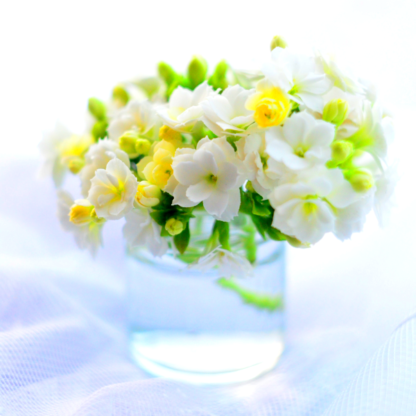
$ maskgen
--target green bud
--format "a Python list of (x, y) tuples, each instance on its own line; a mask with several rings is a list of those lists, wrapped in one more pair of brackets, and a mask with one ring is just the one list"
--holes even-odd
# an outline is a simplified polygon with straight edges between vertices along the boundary
[(107, 136), (107, 132), (108, 122), (104, 120), (100, 121), (97, 121), (93, 126), (91, 132), (92, 136), (97, 140), (105, 138)]
[(352, 154), (353, 150), (353, 146), (350, 142), (342, 140), (337, 140), (339, 141), (336, 141), (331, 144), (332, 154), (332, 161), (336, 163), (336, 164), (340, 164), (347, 160), (350, 155)]
[(128, 102), (130, 98), (130, 96), (126, 89), (123, 86), (119, 85), (114, 88), (112, 93), (113, 99), (121, 104), (121, 106), (125, 106)]
[(136, 153), (140, 155), (146, 155), (148, 154), (151, 147), (151, 144), (149, 140), (142, 138), (140, 138), (136, 140), (135, 147)]
[(149, 78), (144, 78), (137, 81), (137, 85), (145, 92), (148, 97), (149, 98), (150, 98), (160, 90), (161, 84), (160, 79), (156, 77), (147, 77)]
[(272, 40), (270, 45), (270, 49), (273, 50), (277, 47), (284, 48), (288, 47), (287, 46), (287, 44), (284, 40), (284, 39), (279, 36), (275, 36)]
[(297, 239), (293, 237), (286, 235), (286, 239), (288, 243), (292, 246), (296, 248), (309, 248), (310, 246), (310, 244), (308, 243), (304, 243)]
[(79, 157), (75, 157), (70, 160), (69, 159), (68, 166), (69, 170), (74, 174), (76, 174), (84, 167), (85, 163), (85, 162), (84, 158)]
[(323, 117), (322, 115), (323, 120), (329, 122), (338, 126), (342, 124), (345, 120), (347, 116), (349, 110), (349, 106), (347, 101), (340, 99), (334, 99), (325, 105), (323, 112)]
[(169, 86), (176, 80), (178, 76), (171, 66), (164, 62), (160, 62), (158, 65), (158, 72), (159, 76), (163, 79), (168, 86)]
[(174, 218), (171, 218), (166, 222), (165, 227), (166, 231), (167, 230), (170, 235), (174, 236), (180, 234), (184, 230), (184, 226), (183, 222)]
[(106, 118), (106, 107), (104, 103), (96, 98), (90, 98), (88, 101), (88, 109), (91, 114), (96, 120), (101, 121), (105, 120)]
[(226, 78), (228, 69), (229, 67), (226, 61), (224, 60), (220, 62), (219, 62), (216, 67), (213, 74), (211, 76), (208, 81), (208, 82), (214, 89), (218, 89), (219, 88), (223, 90), (227, 88), (228, 86), (228, 82)]
[(119, 143), (120, 149), (126, 152), (130, 157), (134, 157), (138, 155), (138, 153), (136, 149), (136, 144), (139, 138), (137, 133), (134, 131), (126, 131), (119, 139)]
[(373, 176), (369, 170), (363, 169), (357, 169), (347, 174), (347, 178), (356, 192), (366, 192), (374, 186), (374, 180)]
[(248, 181), (246, 184), (246, 189), (251, 192), (254, 193), (255, 191), (251, 182), (252, 181)]
[(188, 77), (190, 81), (190, 85), (192, 89), (196, 88), (200, 84), (205, 81), (207, 75), (208, 67), (207, 63), (205, 59), (199, 56), (194, 56), (190, 63), (188, 67)]

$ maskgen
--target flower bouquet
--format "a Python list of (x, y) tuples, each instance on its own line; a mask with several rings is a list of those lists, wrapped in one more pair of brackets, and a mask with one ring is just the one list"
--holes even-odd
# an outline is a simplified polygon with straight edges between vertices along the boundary
[[(94, 253), (101, 244), (101, 231), (107, 221), (125, 219), (123, 233), (127, 243), (130, 264), (129, 296), (133, 355), (140, 365), (152, 373), (201, 382), (229, 382), (249, 379), (273, 367), (282, 351), (284, 258), (284, 241), (296, 247), (310, 247), (330, 232), (343, 241), (362, 229), (367, 214), (373, 209), (382, 222), (395, 184), (395, 171), (387, 163), (387, 149), (393, 138), (392, 121), (377, 101), (374, 87), (324, 54), (305, 56), (293, 51), (277, 36), (272, 42), (270, 59), (256, 72), (237, 71), (223, 60), (210, 72), (203, 57), (193, 57), (184, 76), (164, 62), (158, 63), (158, 76), (129, 81), (116, 86), (108, 103), (92, 97), (88, 103), (89, 121), (85, 135), (74, 135), (59, 124), (40, 144), (45, 157), (44, 171), (52, 176), (58, 188), (58, 214), (64, 228), (74, 233), (78, 245)], [(80, 177), (82, 199), (74, 199), (60, 188), (67, 171)]]

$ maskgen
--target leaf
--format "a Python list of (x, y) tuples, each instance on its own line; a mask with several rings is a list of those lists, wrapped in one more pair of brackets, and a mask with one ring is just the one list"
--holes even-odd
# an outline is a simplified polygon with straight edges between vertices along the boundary
[(254, 306), (259, 309), (265, 309), (271, 312), (283, 309), (284, 305), (283, 301), (283, 297), (280, 295), (272, 295), (265, 293), (260, 293), (250, 290), (239, 285), (235, 279), (220, 278), (216, 281), (220, 286), (224, 288), (232, 291), (239, 295), (243, 302)]
[(248, 192), (244, 192), (240, 187), (241, 204), (240, 205), (239, 212), (250, 215), (251, 214), (252, 214), (253, 205), (253, 201), (251, 195), (252, 194)]
[(265, 217), (270, 217), (272, 213), (271, 209), (264, 204), (262, 204), (254, 199), (253, 200), (253, 206), (252, 213), (255, 215)]
[(229, 239), (230, 241), (230, 226), (228, 222), (225, 222), (217, 220), (216, 221), (214, 225), (213, 234), (216, 230), (218, 233), (219, 242), (224, 250), (231, 250), (230, 244)]
[(174, 236), (173, 239), (175, 246), (178, 250), (180, 254), (184, 254), (188, 246), (190, 240), (190, 236), (189, 221), (186, 225), (185, 229), (179, 234)]
[(266, 232), (263, 226), (263, 224), (261, 220), (261, 217), (258, 217), (254, 215), (251, 215), (251, 218), (257, 230), (264, 240), (266, 240)]

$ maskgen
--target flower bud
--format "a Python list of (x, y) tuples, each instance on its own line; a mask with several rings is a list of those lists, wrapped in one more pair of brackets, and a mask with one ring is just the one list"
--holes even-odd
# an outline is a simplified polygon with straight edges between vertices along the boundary
[(332, 154), (332, 161), (336, 163), (337, 165), (343, 163), (351, 154), (353, 150), (353, 146), (350, 142), (342, 140), (338, 140), (340, 141), (336, 141), (331, 144)]
[(270, 49), (273, 50), (277, 47), (284, 48), (288, 47), (287, 46), (287, 44), (284, 40), (284, 39), (279, 36), (275, 36), (272, 40), (271, 42)]
[(71, 208), (69, 213), (69, 217), (70, 221), (76, 225), (82, 225), (87, 224), (91, 221), (93, 212), (95, 213), (95, 211), (94, 206), (90, 205), (91, 206), (81, 205), (75, 203)]
[(88, 109), (92, 116), (97, 120), (105, 120), (106, 118), (106, 107), (104, 103), (96, 98), (90, 98), (88, 102)]
[(103, 121), (97, 121), (93, 126), (91, 132), (92, 136), (97, 140), (104, 138), (107, 136), (107, 132), (108, 122), (105, 120), (101, 120)]
[(368, 170), (364, 169), (357, 169), (352, 172), (347, 178), (356, 192), (366, 192), (374, 186), (374, 179), (372, 175)]
[(182, 137), (180, 133), (165, 125), (160, 128), (159, 133), (159, 138), (168, 142), (172, 144), (176, 147), (178, 147), (182, 142)]
[(327, 103), (324, 108), (322, 117), (324, 121), (326, 121), (336, 125), (337, 126), (341, 125), (345, 120), (347, 116), (349, 110), (349, 106), (347, 101), (340, 99), (334, 99)]
[(171, 66), (164, 62), (160, 62), (158, 65), (158, 72), (159, 76), (163, 79), (168, 86), (169, 86), (176, 80), (178, 76)]
[(255, 191), (251, 181), (248, 181), (245, 186), (248, 191), (254, 193)]
[(136, 153), (140, 155), (146, 155), (148, 154), (151, 147), (151, 144), (149, 140), (142, 138), (138, 138), (140, 139), (137, 139), (135, 146)]
[(227, 88), (228, 86), (228, 82), (226, 78), (227, 73), (228, 69), (228, 65), (226, 61), (224, 60), (220, 62), (219, 62), (216, 67), (213, 74), (211, 76), (208, 81), (208, 82), (214, 89), (218, 89), (219, 88), (223, 90)]
[(184, 229), (184, 225), (183, 222), (174, 218), (171, 218), (166, 222), (165, 227), (165, 228), (169, 234), (173, 236), (176, 235), (180, 234)]
[(153, 207), (159, 204), (161, 196), (161, 191), (159, 187), (155, 185), (153, 185), (146, 181), (141, 181), (138, 185), (137, 192), (135, 198), (138, 204), (145, 208)]
[(188, 67), (188, 77), (190, 81), (191, 86), (192, 90), (205, 81), (207, 75), (208, 67), (207, 63), (205, 59), (199, 56), (194, 56), (190, 63)]
[(154, 95), (160, 90), (161, 84), (160, 79), (157, 77), (148, 77), (138, 80), (136, 83), (146, 94), (148, 98), (150, 98)]
[(130, 96), (126, 89), (122, 86), (118, 84), (113, 90), (112, 94), (113, 100), (117, 102), (121, 108), (122, 107), (125, 106), (128, 102), (130, 98)]
[(71, 158), (68, 162), (68, 167), (70, 171), (74, 174), (76, 174), (84, 167), (85, 163), (85, 159), (81, 157), (73, 157), (75, 158)]
[(137, 132), (133, 131), (126, 131), (119, 139), (119, 143), (120, 149), (127, 153), (130, 157), (134, 157), (138, 156), (138, 153), (136, 149), (136, 144), (139, 138)]

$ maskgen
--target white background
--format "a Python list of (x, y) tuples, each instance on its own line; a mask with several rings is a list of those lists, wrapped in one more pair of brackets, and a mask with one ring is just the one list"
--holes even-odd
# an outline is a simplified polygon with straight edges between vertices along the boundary
[[(406, 315), (416, 304), (411, 284), (416, 280), (415, 220), (416, 210), (414, 170), (416, 105), (416, 2), (409, 0), (361, 0), (337, 1), (331, 0), (263, 1), (105, 1), (71, 0), (2, 1), (0, 12), (0, 37), (1, 47), (0, 82), (1, 160), (17, 157), (37, 157), (37, 147), (42, 131), (51, 127), (58, 118), (74, 129), (82, 127), (88, 97), (95, 96), (105, 99), (118, 81), (141, 75), (153, 75), (158, 60), (164, 60), (183, 71), (193, 54), (202, 54), (213, 65), (225, 58), (236, 68), (257, 69), (268, 57), (270, 39), (277, 34), (282, 35), (290, 45), (301, 50), (309, 50), (314, 46), (329, 52), (334, 52), (360, 75), (372, 79), (379, 87), (381, 100), (395, 115), (398, 134), (394, 154), (399, 157), (402, 180), (398, 189), (396, 209), (389, 227), (382, 232), (371, 217), (365, 232), (342, 244), (329, 237), (309, 251), (290, 251), (290, 272), (289, 289), (298, 300), (307, 299), (310, 287), (324, 282), (322, 310), (296, 309), (290, 316), (316, 314), (316, 323), (332, 319), (331, 306), (336, 305), (348, 312), (336, 316), (335, 324), (348, 324), (351, 315), (359, 314), (369, 326), (381, 326), (383, 337), (397, 325), (397, 315)], [(382, 318), (377, 315), (385, 307), (399, 312), (390, 323), (387, 312)], [(387, 303), (377, 304), (379, 291), (392, 294)], [(331, 275), (344, 277), (332, 284)], [(348, 296), (343, 296), (346, 286), (350, 289)], [(10, 199), (14, 195), (0, 195)]]

